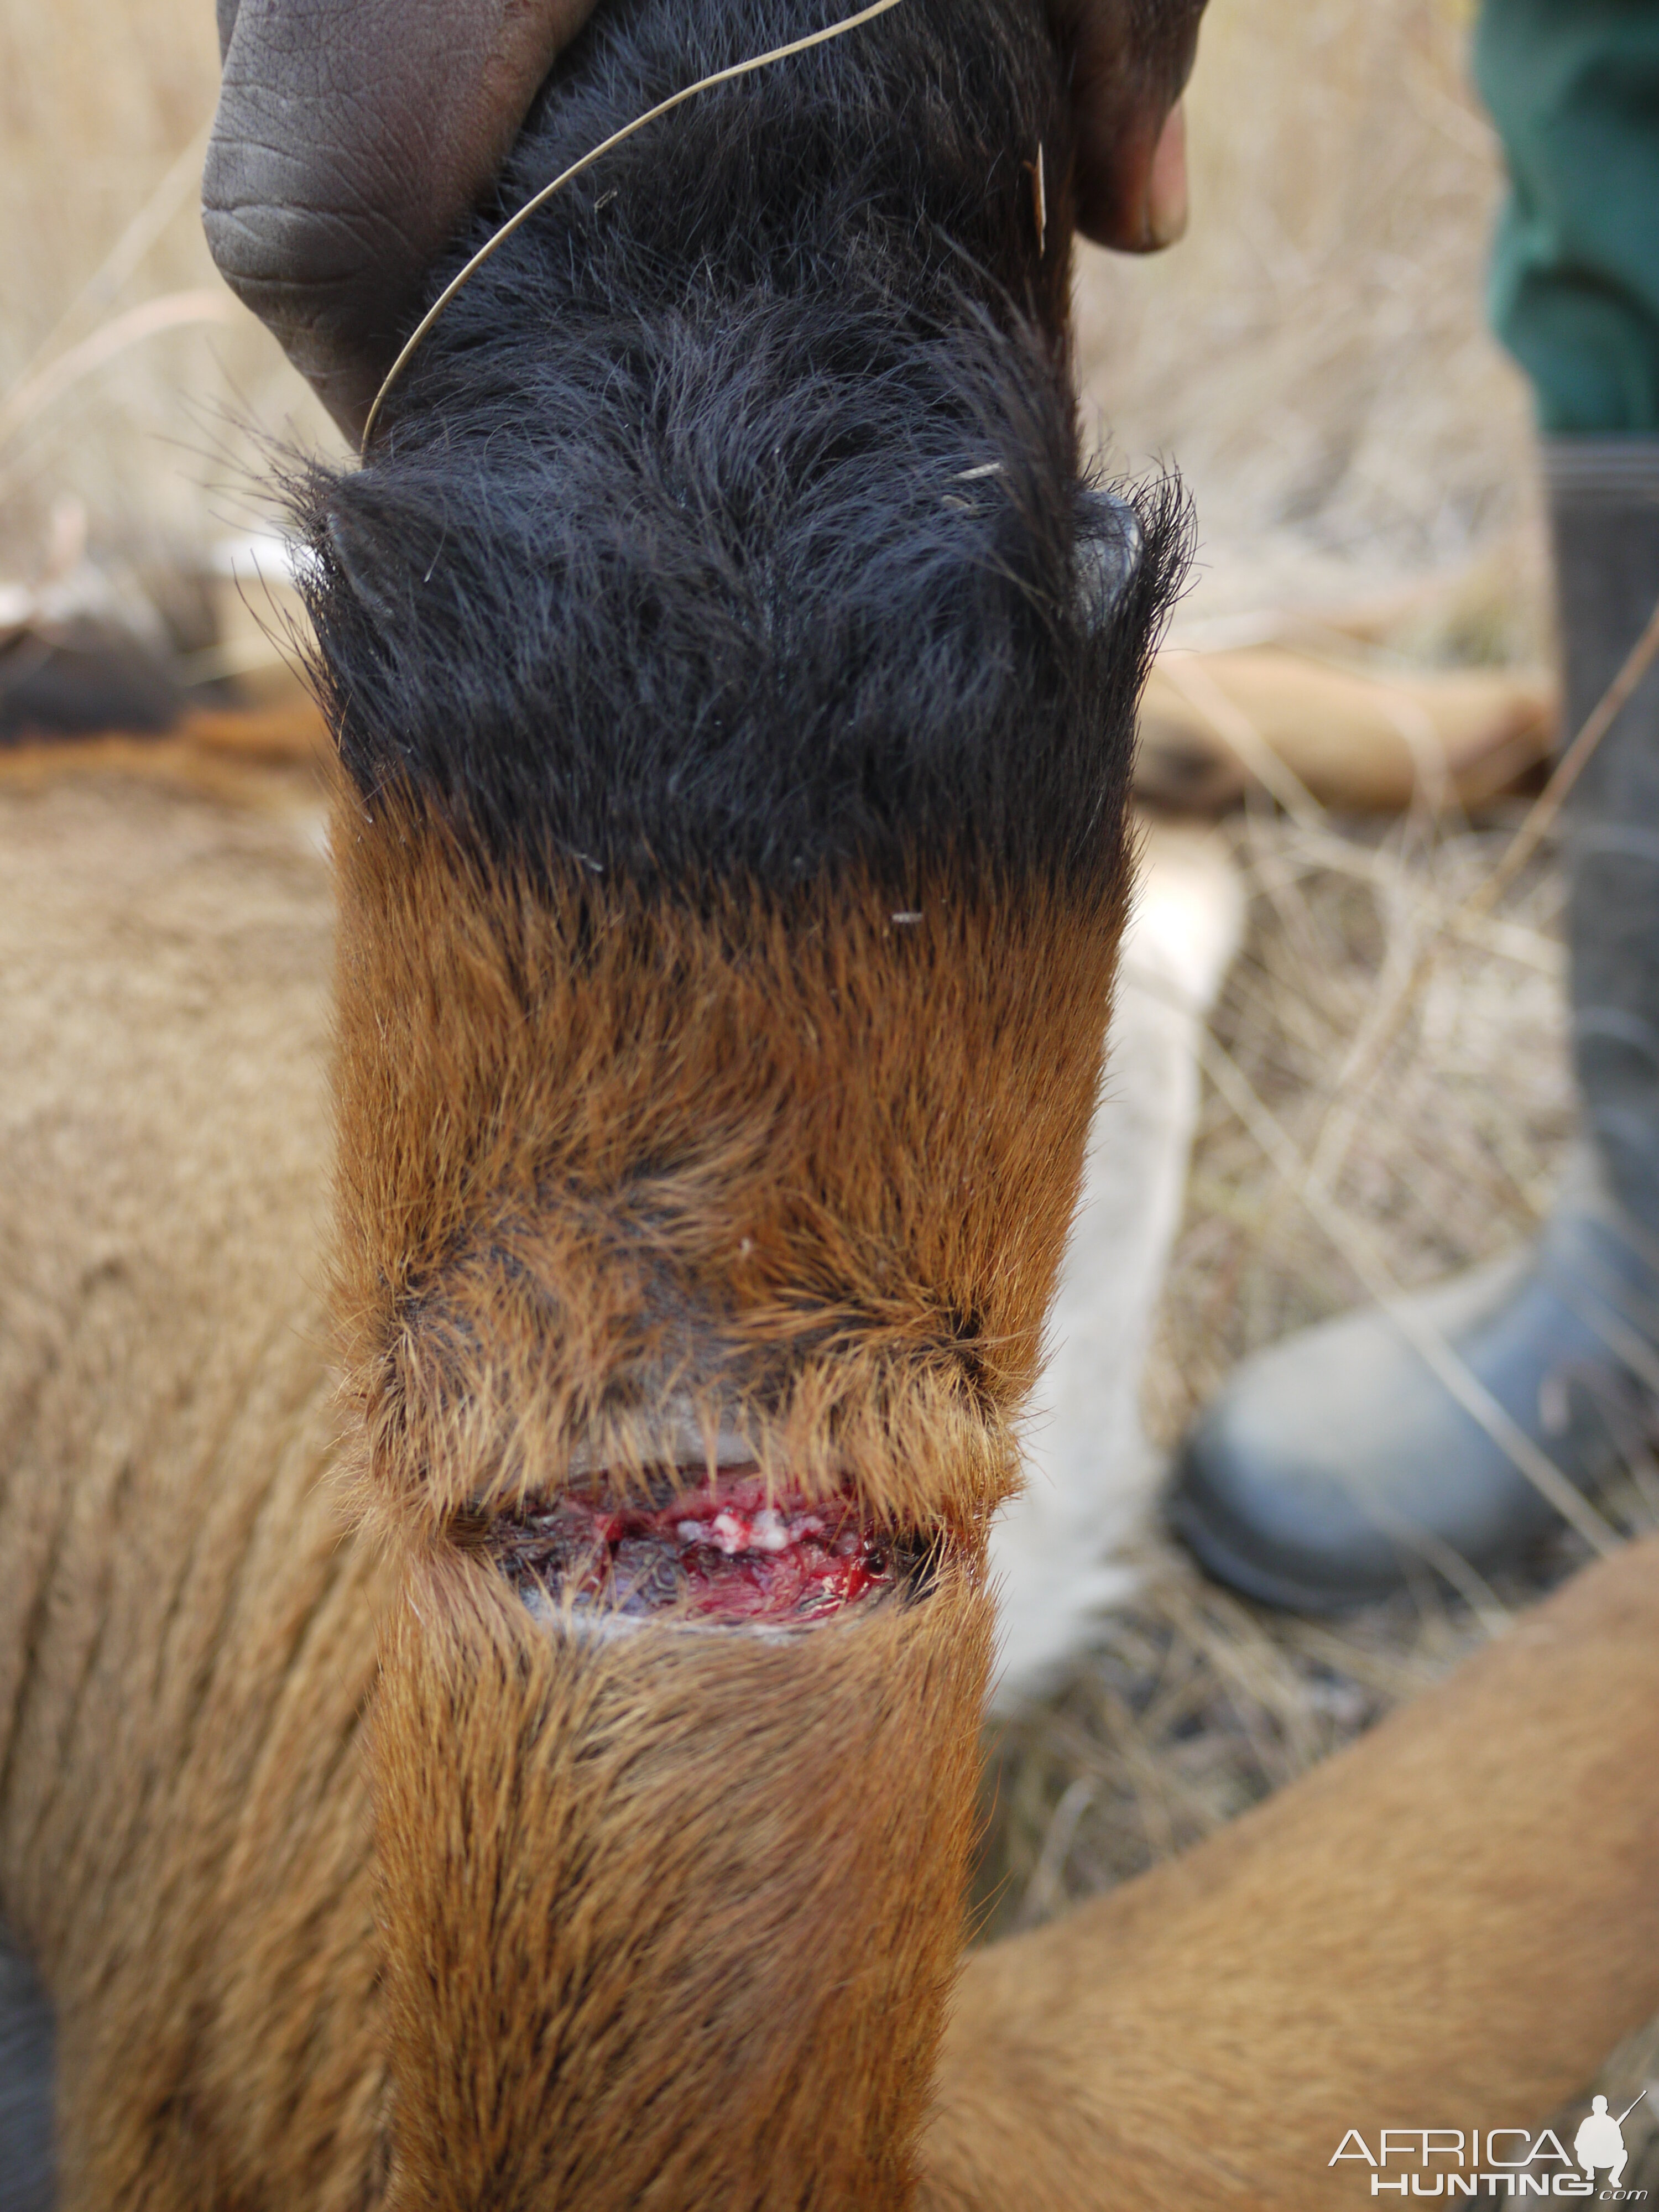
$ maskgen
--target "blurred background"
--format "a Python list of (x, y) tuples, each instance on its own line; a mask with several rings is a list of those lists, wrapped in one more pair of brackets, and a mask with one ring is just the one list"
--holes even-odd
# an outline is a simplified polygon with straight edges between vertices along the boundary
[(229, 297), (206, 252), (198, 212), (200, 172), (217, 90), (218, 51), (211, 0), (65, 0), (46, 8), (4, 0), (0, 10), (0, 591), (46, 592), (48, 613), (91, 602), (148, 630), (155, 645), (183, 657), (186, 679), (243, 673), (257, 683), (274, 655), (224, 573), (234, 566), (258, 596), (250, 538), (270, 532), (270, 518), (256, 491), (261, 438), (333, 442), (337, 434), (263, 329)]
[(1287, 600), (1319, 601), (1487, 562), (1489, 635), (1462, 640), (1465, 649), (1534, 658), (1546, 597), (1527, 391), (1482, 322), (1486, 246), (1502, 191), (1501, 155), (1467, 78), (1473, 0), (1212, 0), (1188, 100), (1193, 215), (1188, 235), (1174, 252), (1143, 262), (1088, 252), (1079, 296), (1081, 364), (1099, 437), (1131, 465), (1174, 459), (1197, 498), (1203, 554), (1188, 617), (1237, 614)]
[[(1079, 281), (1079, 346), (1091, 430), (1125, 467), (1178, 464), (1198, 499), (1204, 552), (1185, 623), (1247, 616), (1263, 606), (1344, 599), (1489, 563), (1466, 649), (1535, 659), (1543, 594), (1524, 396), (1480, 322), (1482, 258), (1500, 181), (1494, 142), (1465, 82), (1466, 0), (1213, 0), (1190, 97), (1194, 220), (1188, 239), (1170, 255), (1137, 263), (1085, 249)], [(79, 500), (94, 550), (143, 566), (189, 566), (206, 544), (258, 523), (253, 433), (325, 442), (334, 434), (271, 343), (217, 284), (197, 219), (197, 178), (217, 83), (217, 46), (209, 0), (5, 0), (0, 6), (0, 219), (6, 240), (0, 352), (0, 575), (26, 579), (50, 558), (53, 509)]]

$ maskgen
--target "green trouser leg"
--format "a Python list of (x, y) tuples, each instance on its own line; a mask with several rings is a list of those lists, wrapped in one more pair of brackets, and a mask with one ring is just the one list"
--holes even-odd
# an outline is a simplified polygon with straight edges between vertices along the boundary
[[(1534, 380), (1554, 533), (1568, 737), (1585, 720), (1644, 626), (1659, 578), (1659, 0), (1485, 0), (1476, 40), (1476, 76), (1504, 139), (1513, 187), (1494, 245), (1490, 304), (1495, 329)], [(1565, 848), (1575, 1055), (1586, 1127), (1622, 1205), (1650, 1236), (1659, 1235), (1659, 675), (1651, 676), (1600, 746), (1567, 811)]]
[(1484, 0), (1474, 45), (1476, 79), (1503, 140), (1513, 188), (1494, 245), (1489, 303), (1494, 329), (1534, 381), (1540, 428), (1548, 435), (1659, 434), (1659, 0)]

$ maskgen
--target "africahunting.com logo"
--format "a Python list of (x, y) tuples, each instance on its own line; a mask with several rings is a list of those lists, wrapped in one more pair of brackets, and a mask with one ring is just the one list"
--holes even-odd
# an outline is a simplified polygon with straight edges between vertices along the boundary
[(1619, 2202), (1638, 2202), (1648, 2197), (1646, 2188), (1623, 2186), (1628, 2154), (1621, 2128), (1647, 2090), (1615, 2118), (1599, 2094), (1573, 2136), (1571, 2154), (1553, 2129), (1535, 2135), (1522, 2127), (1475, 2130), (1386, 2128), (1368, 2136), (1351, 2127), (1328, 2163), (1334, 2168), (1348, 2162), (1368, 2168), (1370, 2196), (1461, 2198), (1511, 2197), (1597, 2197)]

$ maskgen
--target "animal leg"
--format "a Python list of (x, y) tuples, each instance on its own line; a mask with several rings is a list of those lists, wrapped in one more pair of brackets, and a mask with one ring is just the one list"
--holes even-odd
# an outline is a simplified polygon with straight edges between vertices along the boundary
[(1329, 2163), (1348, 2128), (1536, 2125), (1659, 2001), (1659, 1771), (1650, 1752), (1659, 1684), (1659, 1539), (1647, 1539), (1583, 1573), (1452, 1678), (1200, 1848), (1041, 1930), (988, 1948), (969, 1962), (945, 2044), (921, 2201), (934, 2210), (1247, 2206), (1323, 2207), (1340, 2201)]

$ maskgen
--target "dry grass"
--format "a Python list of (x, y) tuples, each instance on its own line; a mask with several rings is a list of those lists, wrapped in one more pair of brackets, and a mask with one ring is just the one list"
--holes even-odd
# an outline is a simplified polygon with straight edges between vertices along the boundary
[[(1232, 830), (1251, 892), (1247, 940), (1212, 1025), (1208, 1080), (1188, 1198), (1146, 1381), (1148, 1427), (1169, 1445), (1239, 1357), (1292, 1328), (1363, 1301), (1355, 1250), (1378, 1252), (1396, 1284), (1419, 1285), (1522, 1241), (1544, 1212), (1574, 1121), (1565, 1045), (1559, 877), (1547, 860), (1524, 872), (1488, 920), (1465, 934), (1437, 934), (1439, 924), (1493, 867), (1519, 817), (1513, 807), (1476, 823), (1295, 824), (1267, 811), (1237, 817)], [(1182, 1553), (1150, 1535), (1144, 1588), (1054, 1697), (1012, 1721), (989, 1744), (987, 1841), (978, 1901), (988, 1936), (1033, 1923), (1180, 1850), (1299, 1774), (1453, 1665), (1489, 1632), (1477, 1611), (1430, 1583), (1337, 1623), (1300, 1620), (1249, 1605), (1205, 1583)], [(1565, 1531), (1526, 1572), (1504, 1578), (1486, 1596), (1487, 1614), (1525, 1604), (1586, 1556)], [(1599, 1502), (1623, 1532), (1659, 1527), (1659, 1485), (1651, 1462), (1633, 1465)], [(1601, 2083), (1622, 2109), (1659, 2061), (1659, 2032), (1619, 2053)], [(1438, 952), (1414, 992), (1401, 993), (1431, 939)]]
[[(1396, 1283), (1413, 1287), (1521, 1242), (1546, 1212), (1574, 1115), (1566, 1053), (1559, 877), (1548, 866), (1532, 868), (1489, 918), (1443, 928), (1496, 864), (1515, 822), (1510, 815), (1436, 834), (1409, 818), (1379, 827), (1300, 826), (1269, 815), (1241, 817), (1234, 832), (1253, 900), (1250, 931), (1213, 1023), (1213, 1048), (1288, 1138), (1313, 1185), (1361, 1240), (1380, 1248)], [(1352, 1247), (1339, 1248), (1263, 1158), (1260, 1137), (1211, 1086), (1194, 1157), (1189, 1204), (1148, 1386), (1155, 1433), (1170, 1443), (1239, 1356), (1297, 1326), (1357, 1303), (1364, 1294)]]
[[(1186, 1205), (1149, 1360), (1144, 1397), (1150, 1433), (1170, 1447), (1240, 1357), (1295, 1328), (1364, 1301), (1352, 1244), (1368, 1243), (1401, 1285), (1419, 1285), (1523, 1239), (1540, 1218), (1572, 1119), (1565, 1038), (1557, 878), (1543, 866), (1524, 875), (1476, 939), (1446, 938), (1413, 995), (1400, 999), (1433, 928), (1493, 866), (1513, 825), (1309, 825), (1263, 811), (1236, 817), (1232, 830), (1251, 895), (1246, 941), (1212, 1024), (1210, 1048), (1229, 1091), (1207, 1080)], [(1002, 1885), (995, 1924), (1030, 1919), (1169, 1855), (1295, 1776), (1452, 1663), (1483, 1633), (1478, 1620), (1427, 1586), (1341, 1625), (1305, 1623), (1249, 1606), (1206, 1584), (1180, 1553), (1151, 1539), (1145, 1592), (1051, 1705), (1034, 1710), (1008, 1731), (998, 1751), (1000, 1809), (987, 1886)], [(1318, 1217), (1263, 1146), (1269, 1116), (1324, 1201)]]

